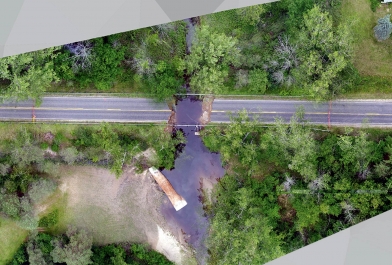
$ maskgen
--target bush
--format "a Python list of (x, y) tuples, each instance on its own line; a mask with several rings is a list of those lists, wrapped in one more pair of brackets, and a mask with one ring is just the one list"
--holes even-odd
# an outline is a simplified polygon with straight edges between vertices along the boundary
[(86, 126), (80, 126), (75, 129), (72, 134), (75, 137), (74, 144), (76, 147), (89, 147), (94, 146), (94, 141), (92, 136), (94, 132), (95, 131), (91, 128)]
[(267, 77), (267, 73), (263, 70), (259, 69), (257, 69), (249, 71), (249, 90), (252, 92), (256, 92), (264, 94), (266, 90), (268, 81)]
[(45, 142), (42, 142), (40, 145), (41, 149), (46, 150), (49, 146), (49, 144)]
[(389, 14), (384, 17), (379, 19), (378, 22), (378, 23), (374, 28), (374, 32), (375, 36), (378, 41), (383, 41), (389, 38), (392, 31), (392, 24), (390, 21), (390, 14)]
[(155, 251), (149, 250), (148, 251), (147, 247), (141, 244), (134, 244), (131, 246), (132, 260), (139, 260), (144, 263), (145, 261), (145, 264), (152, 264), (169, 265), (173, 264), (172, 262), (168, 261), (166, 257), (163, 255)]
[(78, 152), (76, 148), (74, 147), (71, 147), (64, 149), (59, 152), (59, 154), (62, 158), (67, 164), (73, 164), (75, 162), (78, 157)]
[(26, 244), (22, 244), (14, 255), (13, 259), (7, 264), (9, 265), (16, 265), (27, 264), (28, 260), (28, 256), (26, 250)]
[(380, 0), (369, 0), (370, 2), (371, 9), (374, 13), (376, 10), (378, 6), (379, 8), (380, 2)]
[(55, 191), (57, 187), (57, 183), (55, 181), (48, 179), (40, 179), (36, 182), (32, 183), (29, 189), (28, 194), (33, 204), (36, 204), (40, 202), (48, 197)]
[(57, 224), (59, 220), (59, 210), (57, 209), (53, 210), (55, 211), (50, 212), (50, 213), (39, 220), (39, 227), (45, 227), (49, 228)]

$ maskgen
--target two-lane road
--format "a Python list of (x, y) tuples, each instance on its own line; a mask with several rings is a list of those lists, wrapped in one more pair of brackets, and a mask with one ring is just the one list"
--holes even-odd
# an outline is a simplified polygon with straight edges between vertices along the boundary
[(250, 113), (260, 115), (260, 119), (265, 122), (272, 122), (278, 115), (288, 122), (295, 112), (297, 107), (304, 106), (305, 112), (305, 118), (316, 124), (327, 124), (330, 122), (331, 125), (361, 125), (366, 119), (370, 126), (392, 126), (392, 101), (353, 101), (349, 100), (345, 101), (333, 101), (330, 107), (328, 103), (317, 104), (313, 102), (305, 101), (269, 100), (223, 100), (215, 99), (213, 106), (213, 112), (211, 117), (211, 121), (228, 122), (227, 113), (229, 111), (235, 112), (242, 109), (246, 109)]
[(45, 97), (39, 108), (33, 108), (34, 102), (30, 101), (15, 103), (9, 103), (0, 105), (0, 120), (19, 120), (32, 121), (33, 112), (36, 117), (36, 121), (60, 121), (83, 122), (100, 122), (104, 121), (113, 122), (160, 122), (167, 121), (170, 114), (171, 113), (166, 103), (155, 103), (149, 99), (127, 98), (117, 98), (113, 97), (109, 98), (99, 97)]
[[(32, 121), (33, 112), (37, 121), (97, 122), (105, 121), (110, 122), (166, 122), (171, 114), (168, 106), (164, 103), (155, 103), (151, 100), (139, 98), (91, 97), (45, 97), (39, 108), (33, 108), (33, 101), (14, 103), (8, 103), (0, 105), (0, 120)], [(358, 126), (366, 119), (370, 126), (392, 126), (392, 101), (333, 101), (330, 108), (329, 103), (316, 104), (312, 102), (304, 101), (274, 100), (230, 100), (214, 99), (211, 122), (229, 122), (228, 112), (236, 112), (245, 108), (249, 113), (259, 115), (263, 122), (272, 122), (277, 115), (288, 121), (295, 112), (297, 107), (304, 106), (307, 119), (314, 123), (321, 124), (342, 125), (349, 125)]]

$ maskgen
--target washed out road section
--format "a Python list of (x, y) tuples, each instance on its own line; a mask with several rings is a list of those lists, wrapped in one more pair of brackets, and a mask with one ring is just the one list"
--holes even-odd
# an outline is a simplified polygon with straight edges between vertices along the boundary
[[(45, 97), (40, 107), (33, 110), (33, 101), (0, 104), (0, 120), (22, 120), (31, 121), (34, 112), (37, 121), (53, 121), (98, 122), (104, 121), (111, 122), (166, 122), (170, 115), (170, 110), (166, 103), (155, 103), (152, 99), (134, 98), (100, 97), (62, 97)], [(245, 109), (252, 115), (259, 115), (261, 120), (265, 122), (272, 122), (278, 115), (288, 122), (298, 106), (305, 106), (305, 118), (309, 119), (312, 123), (323, 124), (339, 125), (360, 125), (365, 119), (370, 126), (390, 126), (392, 122), (392, 101), (333, 101), (330, 108), (328, 102), (318, 104), (308, 101), (274, 100), (231, 100), (215, 99), (212, 106), (211, 121), (217, 123), (230, 121), (228, 113), (233, 113)]]

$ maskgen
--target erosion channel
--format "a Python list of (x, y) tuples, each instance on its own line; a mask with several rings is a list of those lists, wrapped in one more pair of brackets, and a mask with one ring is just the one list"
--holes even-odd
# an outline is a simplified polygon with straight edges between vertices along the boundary
[[(220, 155), (216, 153), (211, 153), (204, 145), (200, 137), (194, 133), (199, 131), (203, 125), (209, 121), (209, 111), (211, 110), (212, 98), (206, 96), (202, 102), (199, 97), (187, 95), (176, 99), (175, 113), (172, 122), (174, 123), (173, 130), (181, 131), (186, 138), (186, 144), (182, 151), (176, 160), (174, 169), (170, 170), (163, 170), (162, 172), (171, 183), (174, 189), (187, 201), (187, 205), (177, 212), (168, 199), (165, 199), (161, 207), (161, 211), (165, 218), (170, 228), (170, 232), (178, 238), (182, 244), (190, 244), (196, 252), (195, 256), (200, 264), (205, 264), (208, 256), (205, 241), (208, 233), (209, 221), (203, 210), (203, 196), (208, 196), (213, 186), (224, 174), (224, 170), (221, 165)], [(187, 46), (191, 44), (191, 39), (194, 33), (194, 26), (192, 23), (196, 19), (186, 19), (188, 25)], [(185, 85), (189, 93), (188, 77)], [(187, 49), (189, 53), (189, 47)]]

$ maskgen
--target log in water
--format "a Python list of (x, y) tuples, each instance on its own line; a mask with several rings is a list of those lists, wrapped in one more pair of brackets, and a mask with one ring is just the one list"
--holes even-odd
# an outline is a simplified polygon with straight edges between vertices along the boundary
[(177, 193), (174, 189), (171, 184), (161, 172), (154, 167), (152, 167), (148, 169), (158, 184), (166, 194), (173, 205), (176, 211), (178, 211), (187, 205), (187, 203), (182, 196)]

